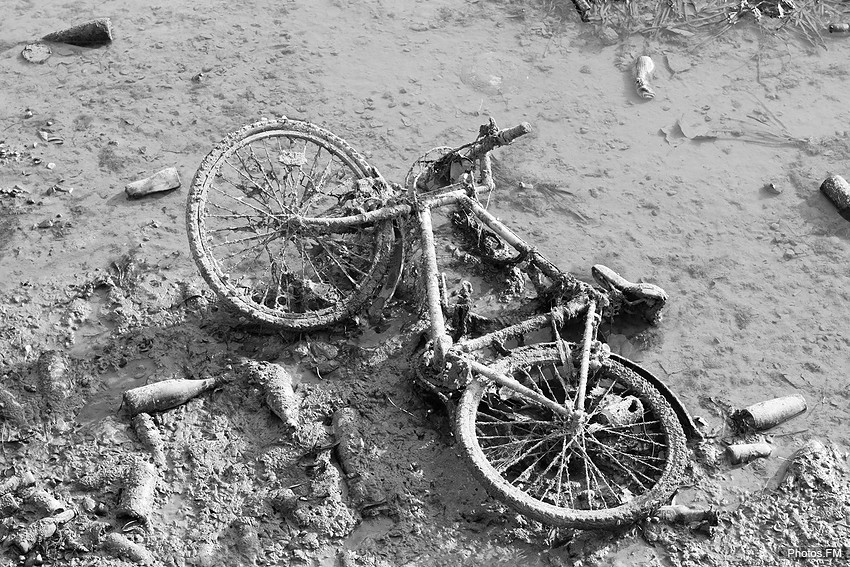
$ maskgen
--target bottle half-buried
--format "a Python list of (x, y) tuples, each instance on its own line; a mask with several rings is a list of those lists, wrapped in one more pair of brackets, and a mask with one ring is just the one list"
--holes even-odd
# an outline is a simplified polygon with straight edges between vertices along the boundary
[(634, 80), (637, 92), (639, 96), (645, 99), (652, 99), (656, 96), (649, 83), (655, 69), (654, 63), (650, 57), (645, 55), (637, 58), (634, 71)]
[(846, 33), (850, 32), (850, 24), (846, 23), (832, 23), (828, 25), (828, 29), (830, 33)]
[(850, 220), (850, 184), (842, 177), (838, 175), (832, 175), (824, 180), (820, 187), (821, 192), (836, 206), (840, 215), (846, 219)]
[(150, 384), (126, 391), (123, 395), (123, 400), (132, 417), (140, 413), (150, 413), (164, 411), (176, 407), (201, 394), (216, 387), (222, 382), (214, 378), (199, 380), (173, 379)]

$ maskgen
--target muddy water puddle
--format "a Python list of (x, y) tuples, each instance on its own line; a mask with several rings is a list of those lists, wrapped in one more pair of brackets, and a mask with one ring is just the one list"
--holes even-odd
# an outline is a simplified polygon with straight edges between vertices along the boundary
[(117, 370), (111, 370), (102, 374), (100, 384), (92, 395), (76, 416), (76, 421), (82, 425), (91, 425), (107, 417), (116, 415), (119, 411), (122, 404), (123, 393), (129, 389), (145, 385), (152, 375), (156, 365), (149, 358), (130, 360), (124, 367)]

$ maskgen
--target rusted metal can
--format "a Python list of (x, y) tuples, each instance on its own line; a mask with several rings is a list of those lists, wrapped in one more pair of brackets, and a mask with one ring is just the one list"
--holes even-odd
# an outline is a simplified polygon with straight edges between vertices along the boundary
[(782, 423), (806, 411), (807, 405), (804, 397), (798, 394), (794, 394), (757, 403), (747, 407), (734, 413), (732, 419), (745, 429), (751, 429), (761, 431), (769, 429)]
[(753, 443), (751, 444), (746, 444), (732, 445), (728, 446), (726, 450), (730, 460), (734, 464), (746, 463), (757, 458), (764, 458), (770, 456), (773, 447), (767, 443)]
[(158, 478), (157, 472), (154, 466), (140, 458), (135, 458), (127, 466), (124, 477), (124, 484), (119, 503), (117, 514), (139, 520), (142, 524), (147, 524), (152, 516), (154, 493)]

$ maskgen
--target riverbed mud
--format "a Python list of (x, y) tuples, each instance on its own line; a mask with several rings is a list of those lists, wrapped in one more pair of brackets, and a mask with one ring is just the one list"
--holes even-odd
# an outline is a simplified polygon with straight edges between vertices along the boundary
[[(107, 565), (423, 565), (816, 565), (793, 550), (846, 545), (850, 531), (850, 492), (847, 485), (848, 413), (850, 227), (818, 187), (831, 174), (847, 175), (848, 139), (845, 91), (850, 47), (842, 34), (824, 34), (820, 48), (743, 20), (713, 40), (679, 33), (631, 33), (627, 27), (580, 22), (569, 3), (476, 0), (470, 2), (378, 0), (148, 2), (11, 0), (5, 4), (0, 63), (6, 86), (0, 93), (0, 437), (3, 456), (0, 486), (14, 486), (0, 499), (2, 564)], [(411, 355), (419, 340), (418, 312), (391, 302), (378, 328), (354, 321), (320, 332), (295, 334), (259, 328), (224, 308), (201, 280), (189, 251), (184, 224), (186, 187), (204, 156), (227, 133), (265, 116), (308, 118), (345, 138), (389, 179), (400, 181), (415, 159), (432, 146), (465, 144), (491, 114), (504, 126), (529, 120), (535, 131), (493, 156), (503, 174), (488, 208), (562, 267), (591, 282), (591, 266), (600, 262), (632, 280), (657, 283), (671, 296), (659, 327), (602, 325), (614, 349), (658, 375), (715, 434), (693, 452), (692, 466), (672, 504), (719, 510), (718, 526), (643, 523), (604, 533), (552, 529), (522, 518), (489, 497), (464, 470), (444, 411), (412, 386)], [(740, 406), (795, 393), (805, 395), (809, 410), (768, 432), (772, 457), (733, 467), (722, 456), (732, 429), (714, 398)], [(223, 378), (220, 385), (180, 406), (150, 416), (163, 444), (155, 455), (121, 404), (123, 391), (162, 380)], [(19, 55), (26, 44), (48, 32), (102, 16), (112, 20), (113, 43), (95, 48), (55, 45), (44, 64), (30, 64)], [(237, 371), (243, 359), (286, 366), (298, 404), (298, 425), (293, 429), (270, 410), (262, 387)], [(141, 515), (121, 513), (127, 466), (156, 462), (157, 477)], [(128, 201), (124, 186), (171, 166), (185, 183), (175, 190)], [(640, 99), (634, 88), (634, 60), (643, 54), (654, 58), (653, 100)], [(356, 439), (339, 452), (333, 417), (356, 411)], [(498, 317), (500, 288), (475, 279), (472, 293)], [(807, 471), (792, 454), (806, 446), (816, 468)], [(451, 252), (440, 248), (440, 262), (451, 263)]]

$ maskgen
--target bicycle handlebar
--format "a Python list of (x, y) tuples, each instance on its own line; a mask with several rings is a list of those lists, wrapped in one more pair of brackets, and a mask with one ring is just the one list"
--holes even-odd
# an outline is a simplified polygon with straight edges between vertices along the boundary
[(516, 126), (500, 130), (494, 134), (486, 136), (472, 146), (469, 152), (465, 157), (470, 160), (478, 159), (495, 148), (500, 146), (509, 144), (515, 139), (532, 131), (532, 126), (528, 122), (524, 122)]
[(516, 126), (499, 131), (496, 135), (502, 145), (509, 144), (515, 139), (523, 135), (531, 132), (532, 130), (531, 126), (529, 122), (524, 122)]

